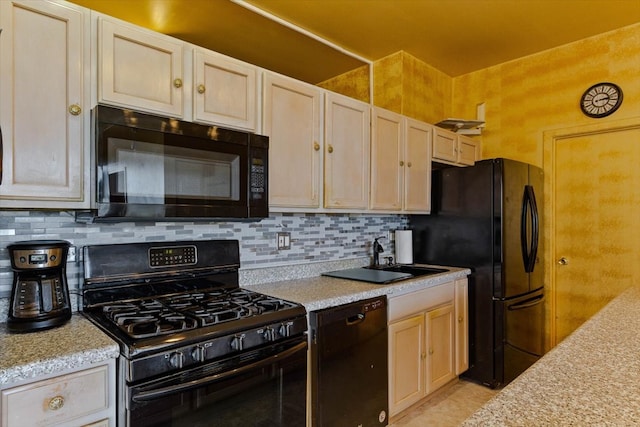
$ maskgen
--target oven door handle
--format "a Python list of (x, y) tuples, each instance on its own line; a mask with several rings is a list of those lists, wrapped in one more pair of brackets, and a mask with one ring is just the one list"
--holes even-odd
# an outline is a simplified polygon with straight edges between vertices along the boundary
[(302, 350), (307, 348), (307, 342), (304, 341), (282, 352), (256, 362), (228, 371), (184, 383), (142, 392), (134, 395), (131, 399), (135, 402), (142, 402), (149, 401), (167, 396), (175, 393), (182, 392), (201, 387), (205, 385), (247, 372), (261, 366), (270, 364), (277, 360), (287, 358)]

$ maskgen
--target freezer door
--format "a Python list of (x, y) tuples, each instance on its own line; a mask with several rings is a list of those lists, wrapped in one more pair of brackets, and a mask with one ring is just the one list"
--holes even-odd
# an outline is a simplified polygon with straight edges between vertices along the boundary
[(507, 301), (495, 302), (501, 306), (497, 311), (503, 318), (504, 339), (502, 348), (503, 358), (503, 379), (502, 384), (507, 384), (524, 371), (543, 355), (544, 351), (544, 292), (540, 290), (529, 294), (525, 296)]

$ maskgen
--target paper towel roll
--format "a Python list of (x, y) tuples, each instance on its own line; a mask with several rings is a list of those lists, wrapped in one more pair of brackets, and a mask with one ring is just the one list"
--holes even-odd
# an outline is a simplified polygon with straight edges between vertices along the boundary
[(395, 243), (396, 259), (396, 263), (403, 264), (413, 264), (412, 234), (412, 230), (395, 230)]

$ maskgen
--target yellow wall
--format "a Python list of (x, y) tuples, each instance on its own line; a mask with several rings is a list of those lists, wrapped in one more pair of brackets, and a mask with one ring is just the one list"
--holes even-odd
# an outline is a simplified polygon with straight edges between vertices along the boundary
[(374, 105), (429, 123), (436, 123), (450, 116), (451, 104), (452, 79), (447, 75), (407, 53), (400, 51), (374, 62), (374, 87), (373, 91)]
[[(452, 106), (453, 116), (474, 119), (477, 103), (486, 102), (486, 126), (482, 134), (482, 154), (484, 158), (507, 157), (543, 166), (543, 131), (611, 120), (616, 120), (640, 115), (640, 23), (624, 28), (458, 77), (453, 79)], [(582, 94), (590, 85), (604, 81), (614, 82), (622, 88), (624, 95), (623, 104), (617, 112), (604, 119), (588, 118), (581, 113), (578, 103)]]

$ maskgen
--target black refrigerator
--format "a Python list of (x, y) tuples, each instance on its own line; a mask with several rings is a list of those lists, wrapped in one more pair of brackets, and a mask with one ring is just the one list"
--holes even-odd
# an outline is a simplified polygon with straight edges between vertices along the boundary
[(542, 241), (542, 222), (543, 174), (541, 168), (508, 159), (490, 159), (481, 161), (470, 167), (447, 167), (434, 169), (432, 179), (432, 210), (430, 215), (409, 216), (409, 225), (413, 232), (414, 262), (471, 268), (472, 273), (469, 277), (469, 370), (462, 376), (493, 388), (506, 385), (541, 357), (544, 351), (544, 269)]

